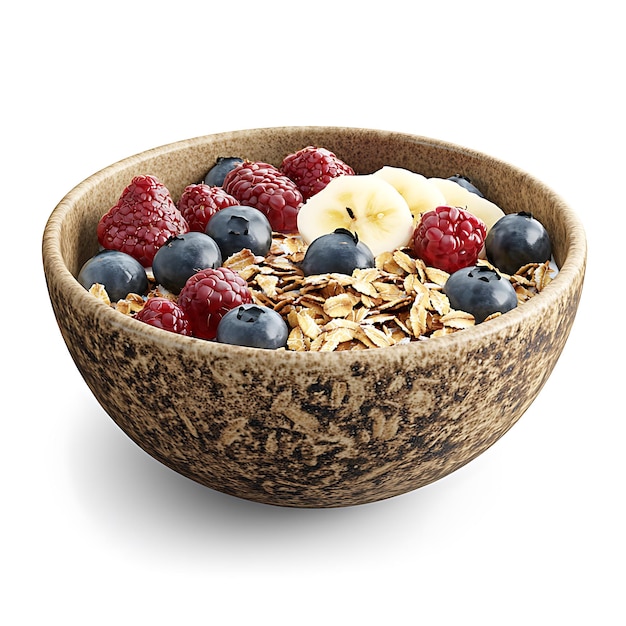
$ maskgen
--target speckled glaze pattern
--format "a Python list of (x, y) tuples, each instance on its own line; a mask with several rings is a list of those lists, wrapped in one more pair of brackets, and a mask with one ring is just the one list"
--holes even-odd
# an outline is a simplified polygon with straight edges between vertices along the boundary
[[(175, 471), (213, 489), (262, 503), (300, 507), (333, 507), (355, 505), (393, 497), (438, 480), (474, 459), (507, 432), (529, 407), (549, 377), (563, 349), (573, 323), (582, 290), (586, 261), (586, 239), (578, 218), (557, 194), (527, 173), (484, 154), (447, 143), (408, 134), (359, 128), (287, 127), (228, 132), (179, 142), (131, 157), (98, 172), (71, 191), (52, 212), (43, 237), (44, 269), (54, 314), (73, 360), (96, 398), (119, 427), (145, 451)], [(433, 177), (464, 173), (507, 212), (529, 210), (547, 226), (561, 272), (542, 294), (498, 319), (448, 337), (384, 349), (333, 353), (274, 352), (218, 344), (161, 331), (119, 314), (89, 295), (74, 279), (83, 262), (97, 250), (96, 225), (134, 175), (150, 173), (162, 179), (176, 199), (187, 184), (199, 181), (217, 156), (239, 156), (280, 164), (284, 155), (311, 144), (327, 147), (364, 174), (386, 165), (402, 166)]]

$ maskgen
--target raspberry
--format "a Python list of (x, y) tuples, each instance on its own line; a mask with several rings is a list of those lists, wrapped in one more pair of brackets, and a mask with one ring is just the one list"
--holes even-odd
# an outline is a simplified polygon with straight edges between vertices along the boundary
[(217, 211), (230, 206), (236, 206), (240, 203), (232, 196), (225, 192), (223, 188), (200, 183), (188, 185), (184, 190), (178, 202), (178, 207), (182, 215), (188, 223), (190, 230), (204, 233), (209, 220)]
[(118, 201), (100, 220), (97, 227), (98, 241), (103, 248), (121, 251), (133, 256), (145, 267), (149, 267), (157, 251), (170, 237), (188, 232), (188, 225), (173, 201), (166, 187), (152, 175), (136, 176), (122, 193)]
[(485, 241), (486, 233), (486, 227), (483, 221), (468, 211), (461, 208), (449, 206), (439, 206), (433, 210), (424, 212), (412, 237), (411, 246), (415, 253), (428, 265), (450, 273), (475, 264)]
[(294, 182), (273, 165), (258, 161), (252, 162), (247, 161), (237, 166), (226, 175), (223, 185), (225, 191), (235, 197), (240, 204), (256, 208), (265, 214), (274, 232), (289, 233), (297, 233), (297, 215), (304, 198)]
[(190, 320), (193, 336), (210, 340), (216, 337), (217, 327), (221, 319), (228, 311), (237, 306), (252, 302), (252, 297), (245, 280), (234, 271), (224, 267), (215, 269), (209, 268), (200, 271), (190, 277), (181, 291), (178, 298), (178, 303)]
[(305, 200), (322, 190), (333, 178), (343, 175), (355, 175), (353, 168), (340, 159), (332, 152), (326, 149), (313, 146), (309, 146), (285, 157), (280, 168), (283, 173), (296, 183)]
[(164, 330), (187, 336), (191, 336), (191, 327), (190, 322), (187, 316), (180, 306), (176, 302), (163, 297), (152, 297), (147, 300), (143, 308), (136, 314), (135, 319)]

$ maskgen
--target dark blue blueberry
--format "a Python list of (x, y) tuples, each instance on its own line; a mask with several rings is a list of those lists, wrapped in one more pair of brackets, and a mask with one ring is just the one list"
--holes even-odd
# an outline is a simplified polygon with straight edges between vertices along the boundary
[(543, 263), (550, 260), (552, 255), (550, 237), (543, 225), (529, 213), (521, 212), (506, 215), (499, 219), (490, 229), (485, 240), (485, 249), (488, 260), (501, 271), (507, 274), (514, 274), (523, 266), (530, 263)]
[(243, 159), (238, 157), (218, 157), (214, 165), (207, 173), (204, 178), (203, 182), (208, 185), (213, 186), (222, 186), (226, 175), (239, 164), (243, 162)]
[(473, 315), (477, 324), (482, 322), (490, 315), (497, 312), (504, 313), (516, 307), (518, 302), (516, 293), (509, 280), (501, 276), (499, 272), (485, 265), (477, 265), (461, 269), (453, 273), (448, 279), (444, 287), (444, 291), (448, 298), (453, 309), (464, 311)]
[(250, 347), (268, 349), (278, 349), (286, 346), (289, 331), (286, 323), (279, 313), (268, 307), (254, 304), (244, 304), (230, 310), (223, 316), (218, 325), (216, 338), (218, 342)]
[(346, 229), (340, 228), (331, 233), (320, 236), (309, 245), (301, 264), (301, 268), (305, 275), (332, 273), (339, 273), (351, 275), (355, 269), (371, 268), (375, 266), (375, 259), (369, 247), (358, 239), (357, 235)]
[(458, 174), (449, 177), (448, 179), (453, 181), (465, 188), (467, 190), (479, 196), (480, 197), (484, 197), (481, 191), (465, 176)]
[(78, 275), (77, 279), (80, 284), (88, 290), (96, 283), (103, 285), (111, 301), (116, 302), (131, 293), (143, 295), (147, 292), (149, 284), (145, 269), (136, 259), (126, 253), (115, 250), (103, 250), (85, 262)]
[(220, 250), (217, 244), (212, 238), (201, 232), (190, 232), (185, 234), (172, 237), (158, 250), (153, 259), (152, 269), (156, 282), (175, 294), (179, 293), (189, 278), (194, 274), (203, 269), (220, 267), (222, 263), (222, 258)]
[(210, 219), (205, 230), (206, 234), (213, 238), (219, 246), (224, 260), (233, 254), (245, 248), (251, 250), (255, 255), (264, 256), (268, 253), (272, 243), (272, 228), (268, 219), (260, 210), (251, 207), (238, 205), (227, 207), (216, 212)]

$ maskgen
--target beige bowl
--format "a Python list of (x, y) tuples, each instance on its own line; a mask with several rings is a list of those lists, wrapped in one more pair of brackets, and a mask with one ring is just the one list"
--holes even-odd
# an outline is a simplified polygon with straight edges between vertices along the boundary
[[(519, 169), (473, 150), (418, 136), (367, 129), (322, 127), (285, 127), (229, 132), (173, 143), (123, 160), (91, 176), (67, 194), (50, 216), (43, 238), (44, 268), (54, 313), (72, 358), (100, 404), (125, 433), (149, 454), (177, 472), (211, 488), (254, 501), (284, 506), (327, 507), (354, 505), (389, 498), (426, 485), (460, 468), (494, 444), (527, 410), (551, 374), (568, 337), (579, 302), (586, 267), (586, 242), (583, 228), (571, 209), (548, 187)], [(506, 212), (531, 211), (549, 230), (560, 273), (540, 295), (499, 318), (447, 337), (388, 348), (336, 353), (300, 353), (243, 348), (174, 335), (121, 315), (93, 297), (74, 279), (84, 261), (97, 251), (96, 224), (134, 175), (150, 173), (161, 179), (176, 200), (186, 185), (201, 179), (216, 157), (237, 155), (278, 164), (286, 154), (311, 144), (329, 148), (364, 174), (390, 164), (432, 176), (467, 175)]]

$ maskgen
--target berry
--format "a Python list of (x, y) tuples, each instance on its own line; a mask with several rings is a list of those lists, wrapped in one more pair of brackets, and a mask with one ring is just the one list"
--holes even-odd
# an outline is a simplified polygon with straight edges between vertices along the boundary
[(482, 322), (489, 316), (497, 312), (504, 313), (516, 307), (518, 303), (516, 292), (509, 280), (502, 277), (499, 272), (485, 265), (476, 265), (458, 270), (449, 277), (444, 286), (444, 292), (447, 296), (453, 309), (464, 311), (473, 315), (477, 324)]
[(170, 238), (157, 252), (154, 258), (152, 268), (155, 280), (166, 289), (175, 294), (179, 293), (190, 276), (202, 269), (219, 267), (222, 263), (222, 255), (216, 242), (210, 237), (204, 233), (190, 232), (185, 234)]
[(422, 259), (429, 266), (451, 273), (462, 268), (474, 265), (483, 246), (486, 234), (486, 227), (483, 221), (468, 211), (460, 208), (444, 205), (423, 213), (417, 227), (414, 232), (410, 244), (416, 255)]
[(493, 225), (488, 234), (485, 243), (485, 249), (488, 260), (500, 270), (506, 274), (513, 274), (526, 264), (533, 263), (543, 263), (550, 260), (552, 255), (550, 237), (543, 225), (529, 213), (522, 212), (505, 215)]
[(143, 308), (135, 315), (135, 319), (161, 329), (183, 335), (187, 336), (191, 336), (191, 327), (190, 322), (186, 314), (178, 304), (164, 297), (152, 297), (147, 300)]
[(193, 336), (210, 340), (215, 338), (219, 321), (230, 310), (235, 307), (252, 301), (251, 294), (245, 280), (232, 270), (224, 267), (214, 269), (208, 268), (200, 271), (190, 277), (181, 291), (178, 299), (178, 303), (190, 319)]
[(237, 157), (218, 157), (215, 163), (205, 176), (203, 183), (212, 186), (222, 186), (225, 177), (228, 172), (240, 163), (242, 163), (244, 159)]
[(266, 349), (273, 349), (284, 348), (287, 342), (289, 331), (286, 323), (279, 313), (269, 307), (253, 304), (244, 304), (228, 311), (222, 318), (218, 325), (216, 338), (218, 342), (250, 347)]
[(124, 190), (117, 203), (100, 219), (97, 229), (98, 241), (103, 248), (119, 250), (133, 256), (145, 267), (149, 267), (158, 249), (172, 236), (187, 232), (189, 228), (187, 223), (174, 203), (166, 187), (152, 175), (136, 176)]
[(210, 219), (205, 233), (215, 240), (221, 251), (223, 260), (245, 248), (249, 249), (254, 255), (265, 256), (268, 252), (272, 243), (272, 228), (268, 219), (261, 211), (252, 207), (242, 206), (228, 207), (217, 213)]
[(237, 205), (238, 201), (235, 198), (228, 194), (220, 187), (200, 183), (187, 186), (184, 190), (178, 202), (178, 207), (182, 215), (188, 223), (190, 231), (201, 232), (203, 233), (210, 218), (220, 210), (226, 207)]
[(223, 185), (225, 191), (236, 198), (241, 205), (250, 206), (258, 209), (266, 215), (274, 231), (284, 233), (297, 233), (297, 214), (303, 202), (303, 197), (296, 184), (273, 165), (258, 161), (252, 162), (247, 161), (238, 165), (226, 175)]
[(83, 264), (77, 278), (78, 282), (88, 290), (96, 283), (103, 285), (111, 301), (116, 302), (131, 293), (143, 295), (147, 292), (149, 286), (148, 279), (145, 269), (137, 260), (128, 254), (115, 250), (102, 250)]
[(301, 268), (305, 275), (332, 273), (339, 273), (351, 275), (355, 269), (371, 268), (375, 266), (375, 259), (369, 247), (358, 239), (357, 235), (344, 228), (338, 228), (332, 233), (320, 236), (311, 242), (307, 249), (301, 264)]
[(459, 174), (454, 175), (447, 178), (463, 187), (468, 191), (475, 194), (484, 199), (483, 193), (474, 185), (470, 179), (463, 175)]
[(283, 173), (295, 182), (305, 201), (320, 191), (335, 177), (343, 175), (354, 175), (355, 173), (352, 167), (340, 159), (332, 152), (326, 149), (313, 146), (309, 146), (285, 157), (280, 168)]

